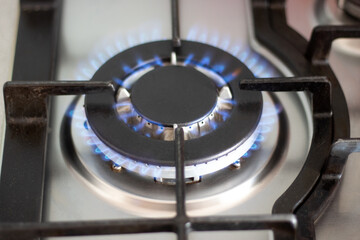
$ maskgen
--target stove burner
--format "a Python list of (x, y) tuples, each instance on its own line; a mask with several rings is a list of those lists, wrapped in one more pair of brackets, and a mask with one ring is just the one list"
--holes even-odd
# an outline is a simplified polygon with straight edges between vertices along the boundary
[(147, 73), (138, 80), (133, 86), (131, 90), (131, 100), (137, 112), (146, 119), (159, 125), (170, 126), (178, 125), (179, 126), (190, 125), (196, 122), (200, 121), (206, 117), (212, 112), (216, 105), (217, 99), (217, 89), (213, 81), (202, 73), (191, 67), (177, 66), (166, 66), (159, 67)]
[[(253, 78), (252, 74), (243, 63), (228, 53), (212, 46), (200, 43), (183, 41), (181, 51), (176, 55), (177, 61), (169, 61), (173, 55), (171, 41), (159, 41), (136, 46), (117, 55), (101, 66), (92, 79), (94, 81), (105, 81), (112, 78), (119, 85), (117, 93), (111, 94), (107, 92), (85, 96), (85, 108), (88, 125), (95, 137), (93, 139), (101, 152), (107, 152), (106, 157), (119, 165), (132, 169), (139, 165), (145, 170), (147, 166), (160, 167), (161, 171), (135, 170), (137, 172), (161, 178), (175, 178), (174, 158), (175, 154), (172, 138), (162, 141), (144, 134), (139, 134), (136, 129), (131, 129), (126, 121), (119, 112), (119, 105), (127, 105), (119, 100), (124, 97), (133, 97), (135, 101), (134, 107), (139, 113), (139, 119), (143, 116), (153, 122), (148, 122), (156, 127), (155, 121), (164, 124), (180, 124), (201, 120), (197, 129), (211, 126), (211, 128), (194, 138), (188, 138), (185, 144), (185, 177), (190, 178), (195, 178), (221, 169), (235, 162), (250, 149), (258, 137), (261, 127), (259, 123), (263, 107), (262, 93), (239, 90), (238, 81), (243, 78)], [(166, 119), (154, 114), (143, 109), (145, 104), (139, 94), (145, 94), (147, 99), (163, 93), (160, 89), (155, 89), (155, 93), (147, 91), (153, 84), (151, 72), (165, 75), (170, 74), (166, 71), (174, 72), (178, 75), (171, 80), (173, 84), (180, 85), (176, 81), (180, 74), (188, 75), (195, 80), (200, 79), (199, 83), (192, 83), (186, 78), (184, 85), (185, 89), (193, 84), (200, 95), (206, 97), (194, 115), (181, 116), (179, 121), (175, 117)], [(210, 124), (212, 110), (217, 108), (217, 104), (226, 95), (232, 104), (219, 126)], [(214, 79), (204, 72), (213, 72), (223, 80)], [(159, 87), (165, 84), (166, 78), (161, 77)], [(138, 76), (130, 83), (126, 80), (133, 75)], [(179, 96), (176, 100), (184, 106), (183, 99)], [(188, 133), (193, 125), (183, 126)], [(138, 89), (144, 84), (148, 84), (142, 90)], [(178, 69), (184, 69), (183, 73), (178, 74)], [(146, 73), (138, 75), (142, 70)], [(187, 104), (194, 104), (190, 100)], [(192, 95), (196, 92), (191, 90)], [(196, 100), (196, 96), (191, 99)], [(145, 122), (141, 121), (141, 126)]]
[[(211, 70), (198, 66), (193, 66), (183, 63), (179, 63), (172, 65), (168, 64), (165, 68), (162, 64), (156, 67), (152, 66), (140, 70), (126, 78), (117, 92), (117, 101), (116, 108), (120, 119), (136, 132), (144, 136), (167, 141), (174, 141), (174, 130), (175, 126), (179, 126), (184, 127), (185, 140), (194, 139), (210, 133), (218, 128), (230, 115), (232, 109), (235, 102), (232, 97), (232, 94), (226, 81), (220, 76)], [(156, 122), (140, 113), (133, 104), (134, 102), (134, 94), (133, 85), (145, 77), (146, 84), (139, 87), (142, 92), (138, 96), (146, 106), (145, 111), (148, 111), (150, 115), (158, 111), (158, 115), (165, 115), (176, 119), (180, 119), (187, 113), (196, 114), (200, 106), (208, 105), (212, 110), (203, 114), (198, 120), (193, 122), (180, 124), (178, 121), (172, 124), (168, 124), (164, 121), (160, 122)], [(146, 85), (152, 81), (147, 79), (150, 73), (168, 71), (168, 69), (176, 69), (172, 76), (175, 81), (164, 80), (163, 85), (154, 87), (154, 84)], [(196, 76), (190, 80), (175, 79), (181, 75), (177, 74), (179, 70)], [(214, 106), (211, 106), (210, 101), (206, 99), (205, 92), (216, 96)], [(169, 100), (161, 104), (159, 103), (154, 104), (154, 99), (159, 101), (162, 95), (166, 95)], [(191, 89), (192, 98), (187, 98), (185, 94), (189, 94), (189, 90), (185, 88), (180, 91), (181, 87), (175, 85), (188, 85), (187, 87)], [(175, 111), (173, 105), (179, 106), (184, 105)], [(167, 109), (162, 108), (165, 103), (169, 105)], [(174, 98), (173, 95), (179, 95), (179, 99)], [(160, 92), (152, 91), (155, 87)], [(157, 108), (154, 112), (148, 109)], [(163, 89), (166, 85), (170, 90)], [(169, 94), (172, 90), (175, 93)], [(194, 89), (194, 85), (199, 87)], [(150, 91), (152, 96), (148, 96)], [(195, 105), (198, 109), (193, 109)], [(175, 118), (176, 114), (180, 117)]]
[[(94, 187), (100, 194), (113, 203), (143, 216), (145, 212), (158, 211), (158, 214), (166, 212), (164, 206), (172, 207), (175, 201), (172, 194), (174, 186), (163, 186), (163, 184), (154, 184), (154, 180), (168, 184), (174, 183), (173, 178), (175, 167), (156, 166), (133, 160), (113, 151), (100, 140), (88, 124), (83, 105), (83, 97), (75, 99), (70, 105), (62, 125), (61, 143), (66, 157), (72, 167)], [(264, 184), (255, 184), (266, 176), (271, 175), (268, 171), (273, 171), (284, 153), (286, 148), (288, 132), (286, 115), (278, 99), (274, 96), (264, 93), (263, 113), (259, 125), (259, 129), (253, 136), (257, 136), (254, 143), (245, 154), (234, 151), (227, 154), (216, 160), (202, 164), (186, 166), (184, 171), (188, 174), (186, 181), (194, 182), (197, 178), (195, 176), (202, 176), (201, 183), (188, 185), (187, 190), (187, 202), (190, 212), (206, 209), (208, 213), (210, 207), (214, 213), (219, 210), (218, 202), (222, 200), (243, 201), (256, 187), (251, 185), (262, 186)], [(113, 166), (112, 159), (119, 164), (111, 171), (109, 166)], [(237, 159), (241, 156), (241, 161), (237, 161), (233, 164), (233, 159)], [(214, 173), (204, 176), (205, 171)], [(223, 168), (224, 163), (232, 166)], [(193, 179), (189, 179), (190, 174), (194, 174)], [(239, 148), (245, 150), (243, 143)], [(143, 191), (149, 188), (155, 191)]]

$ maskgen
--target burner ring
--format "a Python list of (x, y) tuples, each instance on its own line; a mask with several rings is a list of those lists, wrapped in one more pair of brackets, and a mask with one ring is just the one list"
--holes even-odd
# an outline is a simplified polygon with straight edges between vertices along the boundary
[[(244, 143), (257, 129), (262, 110), (262, 97), (260, 92), (244, 91), (239, 89), (238, 85), (239, 79), (254, 77), (248, 68), (236, 58), (220, 49), (202, 43), (183, 41), (182, 46), (178, 54), (178, 59), (188, 63), (189, 55), (192, 62), (200, 62), (205, 57), (209, 60), (202, 64), (210, 68), (220, 63), (227, 67), (220, 73), (227, 81), (236, 104), (233, 108), (227, 120), (215, 130), (204, 136), (186, 141), (184, 146), (185, 152), (185, 166), (194, 165), (208, 162), (224, 156)], [(116, 103), (116, 94), (103, 93), (87, 95), (85, 99), (85, 109), (89, 124), (98, 138), (115, 151), (136, 161), (161, 166), (174, 166), (175, 149), (173, 141), (163, 141), (139, 135), (118, 119), (118, 115), (114, 107)], [(159, 41), (136, 46), (117, 55), (104, 64), (95, 74), (91, 81), (107, 81), (116, 77), (121, 79), (129, 75), (128, 68), (135, 69), (138, 65), (139, 59), (150, 60), (155, 58), (168, 59), (172, 52), (172, 41)]]
[[(164, 113), (162, 102), (167, 100), (160, 99), (153, 101), (151, 96), (144, 97), (140, 95), (142, 101), (146, 101), (146, 104), (150, 104), (149, 108), (158, 107), (157, 114), (148, 113), (148, 116), (153, 115), (157, 118), (165, 114), (165, 119), (169, 119), (167, 111), (173, 112), (174, 115), (180, 115), (180, 118), (174, 118), (173, 124), (167, 126), (164, 122), (158, 123), (147, 118), (137, 110), (133, 103), (132, 91), (132, 86), (142, 79), (144, 75), (152, 71), (156, 71), (156, 67), (145, 68), (140, 70), (123, 80), (122, 85), (117, 91), (116, 97), (117, 101), (116, 108), (120, 119), (136, 132), (142, 135), (149, 137), (166, 141), (174, 141), (174, 130), (175, 126), (180, 126), (184, 128), (184, 136), (185, 140), (201, 137), (211, 132), (226, 120), (233, 107), (233, 98), (229, 87), (223, 78), (218, 74), (206, 68), (199, 66), (187, 66), (187, 64), (178, 62), (175, 66), (168, 64), (159, 69), (166, 69), (171, 68), (176, 71), (170, 76), (179, 74), (176, 69), (189, 71), (188, 82), (182, 86), (177, 86), (179, 81), (183, 81), (183, 78), (175, 79), (171, 79), (169, 84), (167, 79), (162, 79), (167, 86), (155, 86), (162, 90), (155, 93), (153, 93), (154, 84), (150, 84), (142, 89), (144, 95), (149, 95), (149, 91), (156, 98), (165, 96), (174, 104), (164, 103), (169, 105)], [(180, 124), (178, 120), (182, 118), (181, 114), (196, 110), (189, 119), (194, 120), (194, 114), (198, 114), (199, 119), (187, 124)], [(187, 104), (183, 103), (181, 98), (174, 101), (173, 95), (182, 94), (185, 96), (189, 93), (181, 93), (189, 90), (186, 88), (191, 88), (192, 93), (191, 100), (187, 99)], [(210, 97), (216, 95), (215, 99), (216, 103), (210, 104), (212, 101), (203, 96), (205, 94), (197, 93), (206, 88)], [(193, 82), (198, 80), (199, 77), (203, 78), (204, 84), (199, 84), (198, 88), (194, 89)], [(205, 102), (199, 109), (199, 106), (193, 107), (193, 101)], [(213, 109), (208, 112), (202, 107), (207, 105)], [(173, 105), (184, 105), (173, 111)], [(182, 109), (190, 106), (192, 109)], [(199, 110), (204, 112), (199, 114)], [(173, 94), (169, 94), (172, 90)], [(170, 90), (165, 89), (170, 87)]]

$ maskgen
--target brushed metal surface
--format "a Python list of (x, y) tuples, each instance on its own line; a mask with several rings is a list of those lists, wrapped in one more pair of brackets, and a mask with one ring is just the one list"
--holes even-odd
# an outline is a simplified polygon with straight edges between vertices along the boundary
[[(65, 2), (58, 79), (86, 78), (86, 75), (91, 75), (95, 70), (97, 63), (89, 64), (88, 56), (91, 52), (93, 59), (98, 59), (96, 55), (105, 53), (114, 39), (118, 39), (123, 48), (145, 40), (171, 38), (169, 3), (167, 0), (157, 1), (121, 1), (107, 0), (105, 4), (98, 5), (92, 4), (87, 0), (84, 8), (85, 0), (69, 0)], [(102, 192), (92, 187), (88, 180), (75, 172), (65, 161), (59, 147), (59, 126), (65, 111), (72, 98), (62, 97), (56, 97), (54, 103), (47, 174), (45, 219), (49, 221), (111, 219), (119, 218), (123, 219), (136, 218), (143, 215), (124, 210), (124, 206), (119, 206), (106, 199)], [(289, 119), (289, 144), (286, 157), (280, 160), (279, 165), (266, 174), (261, 181), (252, 182), (253, 192), (240, 202), (230, 202), (232, 195), (225, 195), (209, 206), (208, 210), (217, 205), (227, 206), (220, 211), (213, 211), (211, 215), (234, 215), (270, 213), (274, 202), (288, 187), (295, 178), (300, 170), (307, 154), (312, 132), (310, 111), (306, 94), (286, 93), (279, 93), (278, 96)], [(250, 22), (247, 12), (248, 6), (245, 1), (232, 0), (227, 4), (214, 0), (209, 1), (202, 0), (195, 1), (185, 0), (180, 3), (180, 18), (181, 34), (184, 38), (211, 43), (229, 51), (239, 57), (256, 64), (265, 64), (249, 54)], [(229, 239), (236, 239), (240, 237), (255, 239), (272, 239), (268, 231), (251, 231), (253, 232), (215, 233), (192, 233), (189, 239), (217, 239), (224, 234)], [(211, 214), (203, 207), (196, 211), (187, 212), (192, 216), (201, 216)], [(272, 59), (277, 59), (259, 46), (257, 50)], [(277, 66), (287, 76), (292, 74), (283, 66)], [(126, 239), (127, 236), (113, 236), (105, 239)], [(165, 239), (169, 236), (153, 235), (158, 239)], [(134, 239), (143, 239), (142, 235), (134, 236)], [(196, 209), (196, 204), (192, 203), (192, 209)], [(152, 29), (157, 29), (154, 37)], [(153, 209), (155, 217), (157, 211)], [(77, 66), (83, 62), (82, 67)]]
[[(78, 64), (87, 59), (89, 51), (98, 48), (100, 49), (118, 33), (122, 36), (126, 36), (127, 41), (138, 32), (145, 32), (153, 26), (161, 26), (159, 34), (165, 38), (170, 38), (170, 4), (164, 0), (156, 3), (145, 1), (113, 1), (107, 0), (106, 4), (98, 1), (71, 0), (66, 2), (65, 6), (61, 44), (60, 72), (57, 79), (70, 80), (76, 78)], [(76, 175), (71, 172), (63, 160), (59, 148), (56, 125), (61, 117), (61, 113), (53, 117), (51, 148), (47, 178), (47, 220), (55, 221), (62, 220), (133, 218), (137, 217), (118, 209), (106, 202), (78, 179)], [(187, 36), (191, 29), (195, 29), (198, 35), (218, 35), (220, 39), (224, 40), (223, 45), (227, 44), (225, 39), (231, 39), (232, 44), (236, 43), (242, 46), (248, 46), (247, 26), (249, 19), (243, 19), (247, 14), (240, 9), (247, 8), (243, 2), (233, 0), (226, 5), (219, 1), (206, 1), (206, 9), (203, 5), (205, 1), (197, 1), (183, 0), (180, 7), (181, 29), (182, 36)], [(349, 159), (341, 187), (333, 203), (317, 224), (317, 239), (356, 239), (360, 233), (356, 223), (360, 221), (360, 208), (358, 202), (360, 198), (360, 189), (356, 186), (359, 181), (358, 173), (360, 169), (360, 154), (353, 154)], [(352, 137), (360, 137), (360, 104), (359, 85), (360, 67), (360, 45), (359, 40), (341, 40), (334, 41), (330, 57), (330, 63), (343, 87), (350, 110)], [(329, 3), (321, 13), (315, 11), (315, 0), (307, 0), (301, 1), (289, 0), (287, 9), (289, 24), (309, 39), (312, 27), (321, 24), (326, 24), (350, 22), (341, 17), (342, 13), (333, 7), (336, 0), (324, 1)], [(11, 0), (0, 0), (0, 54), (0, 74), (1, 82), (10, 80), (11, 76), (15, 44), (18, 13), (18, 2)], [(292, 163), (280, 171), (290, 171), (295, 172), (299, 164), (296, 160), (296, 155), (301, 153), (301, 149), (288, 149), (294, 153), (287, 158), (293, 158)], [(289, 173), (280, 178), (272, 181), (271, 185), (280, 184), (280, 188), (285, 189), (288, 184), (284, 179), (289, 179)], [(189, 236), (193, 239), (202, 238), (212, 235), (216, 240), (220, 236), (212, 233), (202, 233)], [(230, 214), (241, 213), (247, 209), (245, 204), (222, 214)], [(252, 197), (249, 201), (255, 208), (261, 200), (261, 194)], [(156, 239), (176, 239), (173, 234), (158, 234)], [(66, 107), (67, 101), (60, 99), (55, 104), (60, 110)], [(257, 49), (269, 58), (277, 62), (276, 58), (263, 49)], [(263, 233), (250, 233), (257, 236), (261, 239), (268, 238), (268, 232)], [(270, 204), (266, 204), (252, 213), (259, 213), (269, 208)], [(0, 133), (1, 137), (5, 118), (0, 114)], [(240, 235), (225, 233), (227, 239), (235, 239)], [(130, 239), (145, 239), (145, 235), (137, 236), (132, 235)], [(113, 239), (114, 237), (98, 237), (94, 238), (86, 237), (86, 239)], [(280, 66), (280, 68), (285, 75), (292, 75), (286, 69)], [(294, 114), (295, 121), (301, 121), (302, 116)], [(271, 195), (271, 189), (266, 189), (263, 194)], [(306, 133), (301, 140), (308, 141)], [(147, 235), (148, 239), (153, 239), (154, 235)], [(284, 96), (283, 100), (288, 99)]]

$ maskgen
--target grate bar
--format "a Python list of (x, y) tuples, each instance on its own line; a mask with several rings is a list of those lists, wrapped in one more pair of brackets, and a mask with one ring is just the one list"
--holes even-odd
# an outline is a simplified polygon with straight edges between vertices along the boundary
[[(331, 107), (333, 114), (329, 119), (329, 113), (314, 115), (314, 130), (311, 148), (304, 166), (295, 180), (288, 189), (276, 202), (273, 208), (273, 213), (296, 213), (299, 224), (298, 229), (300, 235), (304, 235), (306, 239), (315, 239), (315, 233), (308, 235), (303, 233), (309, 233), (316, 219), (323, 209), (320, 204), (312, 204), (312, 211), (307, 211), (311, 208), (306, 207), (309, 198), (314, 197), (323, 199), (324, 205), (328, 196), (327, 186), (322, 186), (324, 191), (316, 196), (312, 194), (318, 186), (319, 181), (328, 161), (331, 143), (340, 138), (348, 138), (350, 135), (350, 125), (347, 106), (344, 95), (342, 91), (339, 83), (330, 67), (326, 58), (330, 50), (331, 42), (336, 38), (343, 37), (347, 34), (352, 35), (350, 28), (356, 28), (358, 32), (360, 27), (342, 26), (327, 26), (332, 30), (327, 33), (320, 33), (324, 30), (314, 30), (312, 39), (310, 44), (298, 33), (287, 24), (286, 17), (286, 0), (252, 0), (252, 6), (255, 35), (257, 39), (280, 58), (291, 70), (296, 76), (326, 76), (331, 83), (331, 91), (330, 97), (332, 98)], [(313, 106), (317, 108), (314, 97), (322, 92), (318, 91), (312, 94)], [(301, 217), (305, 212), (307, 218)], [(328, 27), (318, 27), (323, 29)], [(338, 34), (343, 36), (334, 36)], [(278, 239), (276, 235), (274, 239)], [(337, 30), (341, 31), (336, 33)]]
[[(5, 132), (0, 185), (0, 222), (40, 222), (42, 217), (42, 211), (44, 191), (44, 182), (46, 158), (46, 149), (47, 137), (46, 133), (48, 125), (46, 121), (34, 121), (25, 128), (18, 125), (11, 125), (7, 122)], [(30, 81), (36, 79), (40, 81), (54, 80), (55, 76), (60, 24), (61, 19), (62, 1), (58, 0), (37, 1), (27, 0), (20, 0), (20, 13), (15, 56), (13, 70), (12, 81)], [(33, 102), (25, 102), (22, 108), (33, 104)], [(24, 97), (20, 95), (14, 97), (22, 97)]]
[(291, 214), (279, 214), (277, 215), (266, 215), (244, 216), (233, 216), (219, 217), (197, 218), (191, 219), (192, 229), (195, 231), (223, 231), (256, 230), (273, 230), (276, 234), (278, 238), (276, 239), (295, 239), (296, 235), (297, 224), (297, 220), (295, 216)]
[(178, 239), (180, 240), (184, 240), (188, 239), (189, 226), (188, 222), (188, 218), (186, 214), (186, 208), (185, 185), (185, 181), (184, 148), (184, 130), (180, 127), (175, 128), (175, 145), (176, 149), (175, 154), (176, 154), (175, 158), (176, 162), (176, 209), (177, 213), (176, 218), (177, 229)]
[(306, 56), (313, 64), (317, 64), (326, 62), (331, 49), (332, 42), (339, 38), (360, 38), (360, 25), (342, 25), (340, 26), (319, 26), (314, 29), (309, 43), (308, 44), (306, 52)]
[[(69, 222), (30, 223), (4, 223), (0, 224), (0, 239), (15, 240), (30, 239), (40, 237), (60, 237), (79, 236), (102, 235), (128, 234), (143, 233), (168, 232), (173, 232), (178, 233), (178, 239), (180, 235), (176, 224), (176, 219), (128, 219), (124, 220), (83, 221)], [(295, 216), (291, 214), (277, 214), (275, 215), (260, 215), (213, 217), (188, 218), (192, 225), (191, 229), (185, 226), (187, 230), (200, 231), (225, 231), (258, 230), (271, 230), (281, 235), (283, 239), (295, 239), (297, 224), (297, 220)], [(187, 237), (188, 231), (183, 236)]]
[(331, 149), (330, 155), (327, 164), (319, 181), (319, 182), (314, 190), (297, 214), (299, 220), (306, 221), (311, 220), (307, 227), (299, 229), (300, 235), (306, 238), (310, 238), (315, 235), (315, 227), (313, 222), (320, 217), (320, 213), (328, 207), (334, 197), (337, 190), (340, 184), (345, 166), (348, 157), (351, 153), (360, 152), (360, 138), (357, 139), (341, 139), (332, 144)]
[(192, 225), (192, 229), (195, 231), (210, 231), (233, 230), (255, 230), (278, 229), (282, 229), (291, 232), (295, 232), (296, 227), (297, 223), (295, 216), (290, 214), (281, 214), (277, 215), (266, 215), (244, 216), (233, 216), (217, 217), (199, 218), (195, 218), (191, 219)]
[[(296, 210), (305, 200), (308, 195), (311, 194), (310, 190), (314, 188), (320, 176), (320, 172), (328, 157), (328, 150), (331, 144), (331, 135), (329, 135), (327, 131), (332, 128), (331, 86), (326, 77), (294, 77), (292, 78), (279, 78), (242, 80), (240, 84), (240, 88), (248, 90), (269, 91), (309, 91), (312, 95), (312, 103), (314, 128), (311, 146), (308, 157), (301, 172), (294, 181), (292, 185), (288, 189), (276, 202), (273, 208), (273, 213), (289, 213), (296, 212)], [(317, 168), (319, 172), (315, 171)], [(296, 186), (302, 186), (300, 188)]]
[(176, 128), (175, 131), (176, 154), (176, 184), (177, 188), (176, 189), (177, 211), (177, 216), (182, 217), (186, 216), (185, 201), (185, 183), (184, 178), (185, 180), (184, 163), (184, 132), (182, 128)]
[(122, 234), (144, 233), (159, 232), (172, 232), (173, 228), (172, 219), (159, 219), (155, 220), (144, 219), (134, 220), (123, 220), (101, 221), (92, 221), (84, 222), (85, 221), (70, 222), (34, 223), (0, 224), (0, 239), (14, 240), (31, 239), (39, 237), (56, 237), (79, 236), (101, 235)]
[(172, 23), (172, 35), (173, 47), (176, 48), (177, 48), (181, 46), (180, 32), (179, 17), (179, 1), (177, 0), (171, 0), (171, 5)]
[(312, 77), (300, 77), (278, 78), (247, 79), (241, 80), (240, 87), (245, 90), (272, 91), (308, 91), (312, 93), (313, 101), (313, 112), (314, 116), (319, 115), (317, 116), (323, 115), (324, 116), (332, 114), (331, 103), (331, 85), (326, 77), (321, 77), (314, 76)]
[(39, 82), (33, 81), (35, 82), (7, 82), (4, 86), (4, 93), (6, 116), (7, 125), (8, 124), (27, 125), (37, 123), (35, 122), (42, 123), (47, 121), (47, 117), (48, 101), (47, 97), (53, 95), (75, 95), (96, 93), (109, 90), (114, 92), (114, 88), (111, 82), (80, 81), (69, 81)]

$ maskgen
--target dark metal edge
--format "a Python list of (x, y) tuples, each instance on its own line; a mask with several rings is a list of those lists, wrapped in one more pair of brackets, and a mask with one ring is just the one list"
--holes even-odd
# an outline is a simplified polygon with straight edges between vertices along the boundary
[[(6, 124), (0, 187), (0, 222), (41, 222), (43, 197), (47, 135), (47, 119), (38, 119), (33, 122), (10, 124)], [(13, 81), (34, 80), (42, 81), (47, 80), (54, 80), (56, 63), (62, 1), (58, 0), (48, 1), (45, 3), (22, 0), (20, 3), (20, 16), (16, 49), (12, 79)]]
[[(317, 55), (312, 53), (311, 49), (317, 45), (316, 36), (308, 45), (307, 41), (287, 25), (285, 11), (285, 0), (252, 0), (252, 7), (254, 18), (256, 38), (264, 45), (272, 51), (298, 76), (326, 76), (332, 86), (331, 94), (333, 115), (332, 120), (333, 122), (330, 133), (319, 133), (322, 135), (328, 135), (331, 141), (326, 143), (322, 144), (322, 148), (329, 149), (331, 143), (340, 138), (348, 138), (350, 135), (350, 127), (348, 110), (345, 98), (339, 83), (327, 62), (327, 58), (325, 61), (313, 61), (313, 56)], [(273, 208), (273, 213), (296, 213), (299, 218), (299, 235), (307, 236), (308, 239), (314, 239), (315, 235), (313, 231), (310, 235), (308, 231), (309, 226), (313, 226), (316, 219), (324, 209), (325, 204), (321, 204), (323, 200), (330, 197), (330, 194), (320, 198), (314, 190), (319, 187), (321, 176), (324, 170), (328, 168), (327, 161), (329, 153), (318, 153), (316, 148), (312, 147), (316, 151), (311, 151), (303, 168), (297, 178), (289, 188), (276, 202)], [(306, 211), (306, 207), (303, 207), (311, 196), (321, 206), (314, 207), (311, 212)], [(314, 130), (320, 132), (324, 129), (322, 124), (316, 124)], [(330, 49), (330, 47), (322, 51), (320, 55), (325, 57)], [(334, 40), (331, 36), (327, 36), (327, 44)], [(313, 142), (322, 143), (317, 139), (313, 139)], [(314, 30), (313, 36), (315, 36), (318, 30)], [(326, 34), (331, 35), (331, 31)]]

